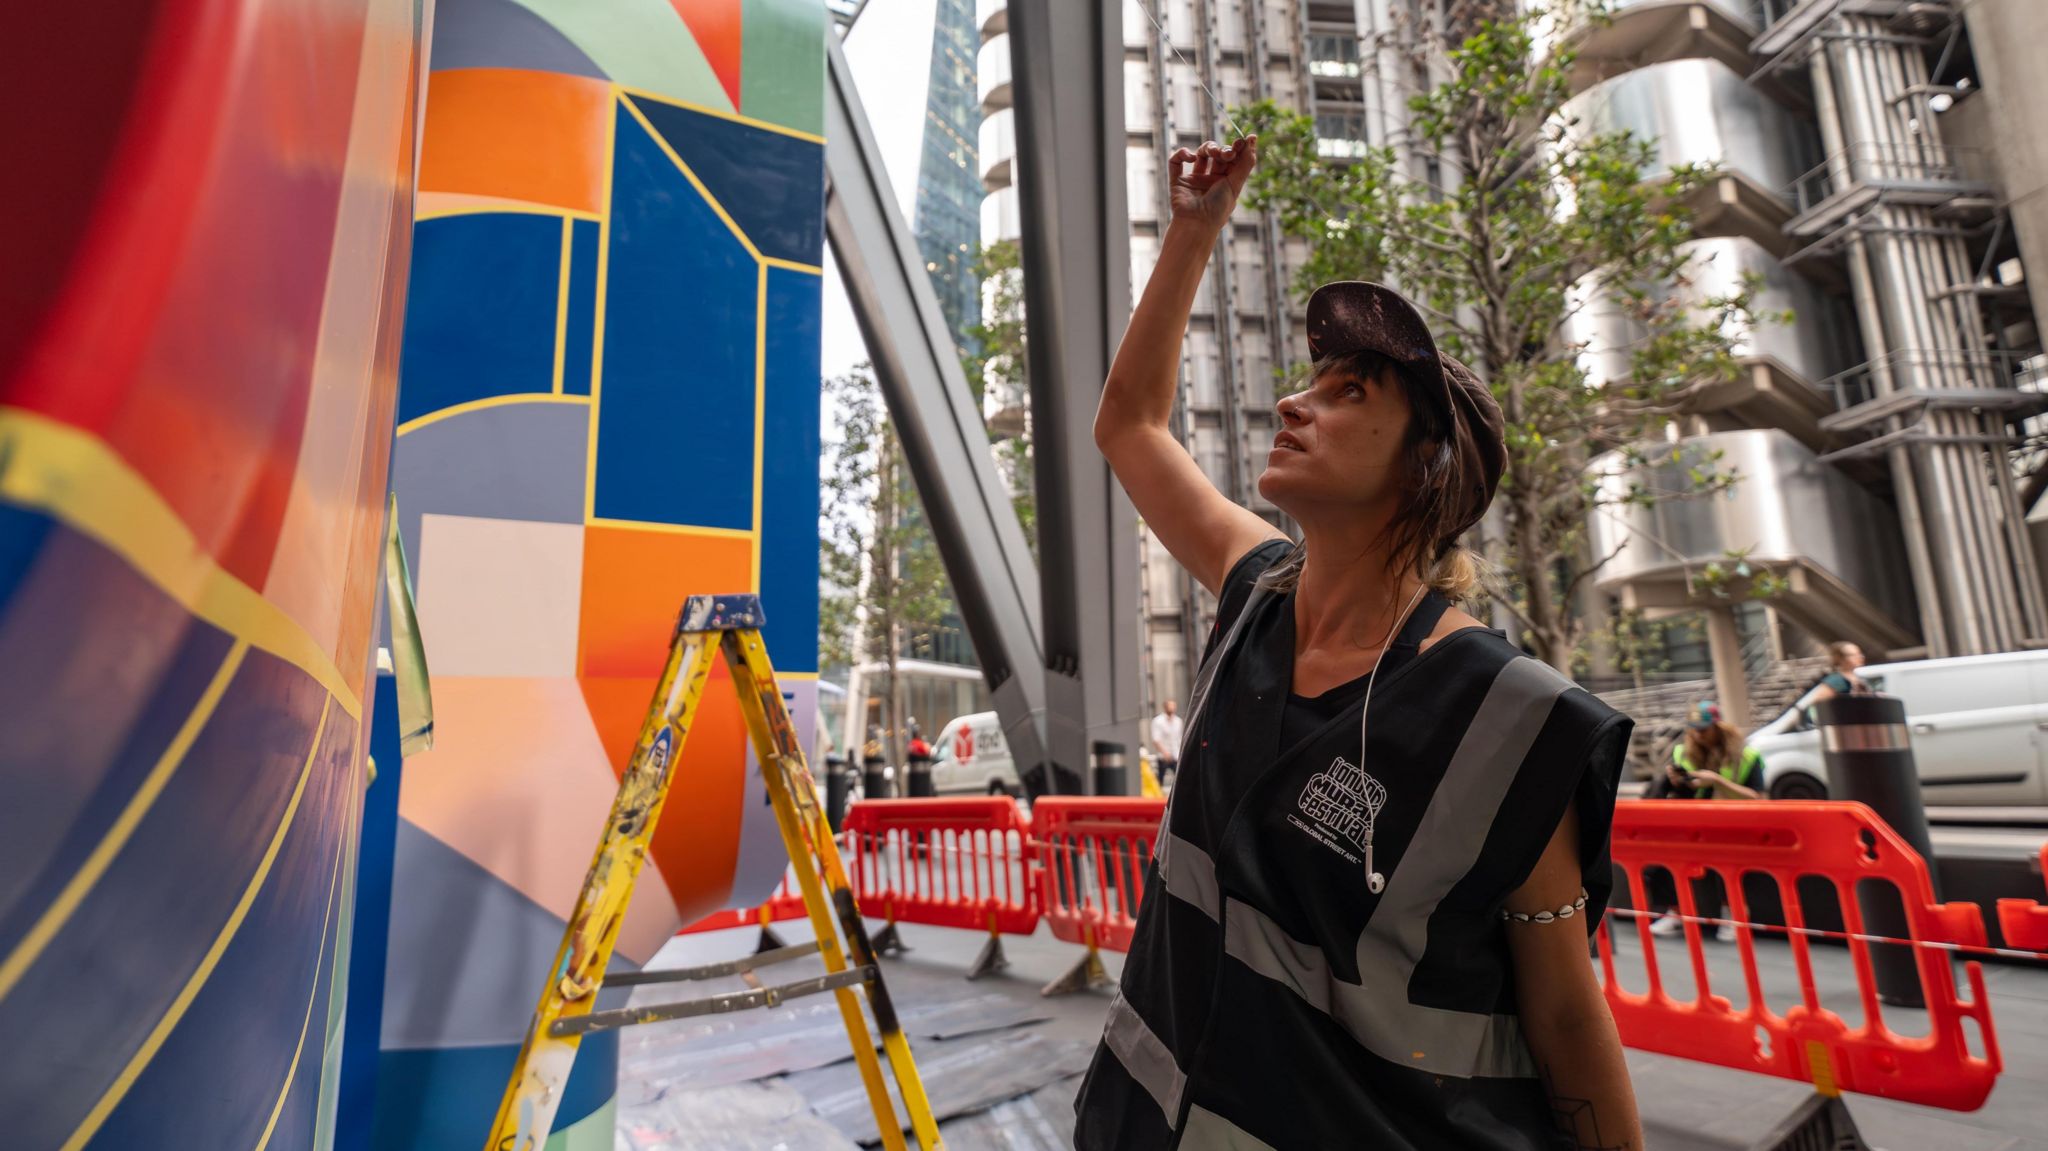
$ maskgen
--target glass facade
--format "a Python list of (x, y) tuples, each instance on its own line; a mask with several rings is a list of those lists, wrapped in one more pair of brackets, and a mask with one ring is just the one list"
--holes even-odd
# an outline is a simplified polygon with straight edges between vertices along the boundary
[[(976, 59), (980, 43), (972, 0), (937, 0), (915, 207), (914, 231), (948, 328), (962, 357), (979, 353), (970, 331), (981, 319), (981, 287), (973, 269), (980, 230), (982, 186), (978, 144), (981, 120)], [(901, 656), (976, 667), (976, 660), (957, 609), (948, 611), (937, 627), (905, 638)]]
[(976, 352), (967, 333), (980, 319), (980, 282), (973, 272), (983, 192), (978, 152), (980, 118), (976, 64), (978, 41), (972, 0), (937, 0), (928, 92), (915, 206), (915, 233), (943, 313), (963, 355)]

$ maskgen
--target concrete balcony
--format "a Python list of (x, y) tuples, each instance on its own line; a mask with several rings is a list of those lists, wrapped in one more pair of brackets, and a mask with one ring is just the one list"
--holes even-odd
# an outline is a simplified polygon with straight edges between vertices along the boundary
[[(1691, 308), (1738, 291), (1746, 277), (1755, 277), (1760, 286), (1753, 305), (1759, 313), (1792, 312), (1791, 323), (1761, 323), (1730, 335), (1745, 366), (1741, 376), (1699, 395), (1689, 409), (1700, 432), (1760, 427), (1784, 429), (1812, 450), (1823, 451), (1829, 439), (1821, 421), (1835, 411), (1835, 401), (1821, 385), (1855, 362), (1859, 354), (1853, 317), (1845, 301), (1829, 295), (1789, 269), (1758, 244), (1743, 238), (1727, 237), (1695, 241), (1686, 246), (1694, 259), (1685, 284), (1665, 294), (1660, 303)], [(1627, 376), (1631, 357), (1648, 334), (1640, 318), (1611, 300), (1592, 301), (1572, 318), (1567, 336), (1582, 346), (1581, 359), (1592, 381), (1603, 383)]]
[[(1917, 644), (1917, 619), (1895, 511), (1783, 431), (1743, 430), (1687, 438), (1656, 464), (1628, 470), (1617, 454), (1600, 457), (1592, 465), (1608, 505), (1596, 513), (1589, 527), (1589, 546), (1596, 557), (1614, 556), (1596, 577), (1598, 585), (1632, 608), (1677, 609), (1726, 605), (1700, 585), (1701, 570), (1732, 552), (1743, 552), (1752, 566), (1765, 567), (1788, 580), (1791, 588), (1770, 605), (1816, 637), (1853, 640), (1877, 651)], [(1686, 490), (1688, 469), (1696, 467), (1740, 477), (1728, 493), (1702, 498), (1668, 498), (1645, 508), (1619, 502), (1634, 484), (1666, 492)]]
[(981, 241), (984, 246), (1021, 238), (1021, 206), (1017, 188), (1013, 185), (992, 193), (983, 199), (980, 206), (981, 224)]
[(1013, 185), (1013, 162), (1016, 150), (1014, 116), (1014, 109), (1004, 108), (984, 118), (978, 132), (978, 154), (981, 165), (980, 178), (986, 191), (995, 192)]
[(1821, 155), (1814, 126), (1753, 86), (1727, 64), (1711, 59), (1683, 59), (1648, 65), (1601, 81), (1566, 103), (1565, 114), (1576, 121), (1570, 131), (1580, 137), (1626, 130), (1652, 146), (1651, 162), (1645, 175), (1653, 178), (1684, 165), (1716, 164), (1721, 173), (1687, 205), (1701, 234), (1749, 237), (1779, 256), (1787, 253), (1789, 242), (1782, 229), (1793, 213), (1787, 192)]
[(1607, 78), (1658, 63), (1693, 58), (1715, 60), (1742, 74), (1748, 72), (1751, 63), (1748, 45), (1760, 28), (1755, 0), (1619, 0), (1611, 5), (1610, 19), (1585, 28), (1573, 39), (1579, 55), (1570, 80), (1574, 91), (1582, 91)]
[(991, 38), (1007, 33), (1007, 11), (1010, 0), (976, 0), (975, 11), (976, 26), (980, 37), (984, 42)]
[(1012, 98), (1012, 66), (1007, 34), (999, 34), (983, 43), (977, 54), (977, 94), (983, 116), (1011, 107)]

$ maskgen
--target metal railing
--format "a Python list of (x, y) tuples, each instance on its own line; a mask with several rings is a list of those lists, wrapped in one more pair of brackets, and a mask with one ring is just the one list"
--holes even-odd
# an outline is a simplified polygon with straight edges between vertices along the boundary
[(1752, 7), (1759, 28), (1768, 29), (1790, 16), (1794, 11), (1810, 1), (1808, 0), (1754, 0)]
[(1865, 141), (1850, 143), (1799, 177), (1788, 191), (1796, 215), (1804, 215), (1843, 190), (1831, 168), (1846, 159), (1849, 179), (1858, 185), (1887, 189), (1936, 191), (1963, 194), (1988, 188), (1989, 154), (1985, 148), (1918, 141), (1905, 144)]
[(1945, 350), (1901, 349), (1862, 363), (1815, 385), (1835, 400), (1837, 411), (1845, 411), (1895, 391), (1949, 388), (1992, 389), (2015, 388), (2038, 390), (2045, 374), (2040, 356), (1999, 350)]

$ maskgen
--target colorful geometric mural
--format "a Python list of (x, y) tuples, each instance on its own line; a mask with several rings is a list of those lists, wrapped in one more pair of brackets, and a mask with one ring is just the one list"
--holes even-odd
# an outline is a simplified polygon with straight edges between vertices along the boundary
[(85, 14), (62, 4), (20, 9), (0, 77), (0, 151), (29, 163), (10, 184), (0, 260), (0, 867), (0, 1145), (28, 1150), (322, 1146), (332, 1126), (363, 769), (364, 726), (410, 234), (414, 150), (428, 10), (414, 0), (117, 0)]
[[(419, 622), (433, 676), (435, 750), (407, 765), (400, 799), (378, 1124), (379, 1147), (443, 1147), (481, 1141), (647, 706), (684, 596), (759, 590), (768, 611), (767, 642), (803, 732), (811, 730), (816, 688), (819, 336), (824, 184), (822, 142), (825, 9), (811, 0), (441, 0), (435, 21), (393, 476), (404, 544), (417, 578)], [(787, 863), (722, 667), (691, 738), (619, 947), (621, 964), (643, 963), (684, 920), (766, 896)], [(608, 1047), (586, 1041), (555, 1138), (610, 1146)]]

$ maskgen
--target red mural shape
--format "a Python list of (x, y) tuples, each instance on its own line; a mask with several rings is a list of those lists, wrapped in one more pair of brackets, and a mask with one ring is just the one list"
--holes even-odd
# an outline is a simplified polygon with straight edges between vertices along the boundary
[(714, 73), (719, 79), (735, 109), (743, 111), (741, 102), (743, 0), (669, 0), (691, 31)]

